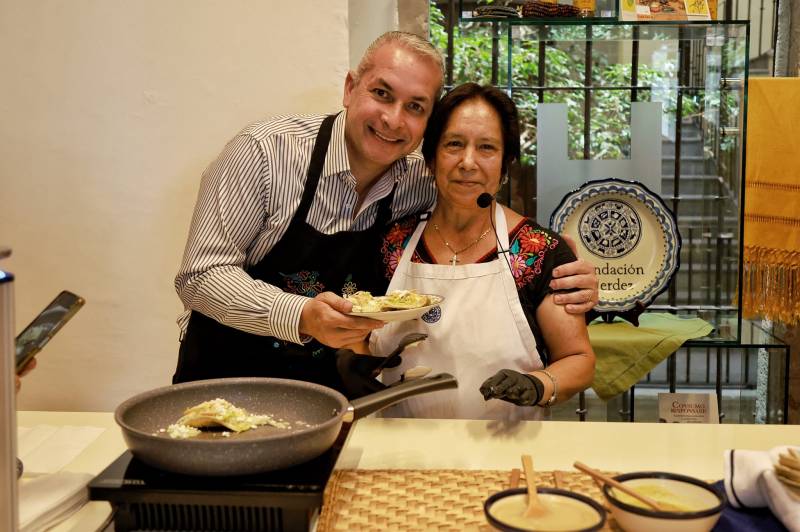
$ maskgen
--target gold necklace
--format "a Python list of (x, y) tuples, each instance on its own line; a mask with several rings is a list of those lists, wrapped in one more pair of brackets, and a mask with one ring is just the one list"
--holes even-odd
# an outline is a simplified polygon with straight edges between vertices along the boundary
[(472, 242), (466, 246), (461, 249), (456, 251), (447, 241), (440, 230), (439, 225), (433, 222), (433, 226), (440, 238), (444, 244), (453, 254), (449, 262), (454, 266), (459, 262), (458, 255), (468, 250), (474, 246), (486, 236), (489, 232), (491, 228), (488, 228), (477, 238)]

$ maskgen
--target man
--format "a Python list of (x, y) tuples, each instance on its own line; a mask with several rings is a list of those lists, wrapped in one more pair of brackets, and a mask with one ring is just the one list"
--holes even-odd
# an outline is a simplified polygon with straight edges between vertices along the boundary
[[(251, 125), (234, 138), (204, 174), (183, 261), (174, 284), (187, 310), (179, 321), (184, 331), (174, 382), (233, 376), (268, 376), (299, 379), (343, 389), (335, 364), (335, 348), (356, 344), (383, 323), (347, 315), (352, 305), (337, 294), (358, 290), (383, 291), (386, 282), (375, 275), (379, 232), (388, 222), (432, 207), (436, 188), (417, 149), (443, 82), (443, 59), (430, 43), (412, 34), (389, 31), (370, 45), (355, 72), (349, 72), (344, 83), (343, 112), (332, 116), (283, 117)], [(589, 310), (596, 300), (596, 279), (590, 264), (580, 261), (562, 267), (553, 289), (581, 288), (559, 296), (572, 312)]]

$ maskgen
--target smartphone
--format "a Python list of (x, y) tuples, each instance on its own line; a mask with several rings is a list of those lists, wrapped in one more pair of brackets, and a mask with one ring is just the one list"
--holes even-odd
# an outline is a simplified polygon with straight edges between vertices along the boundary
[(16, 372), (20, 373), (27, 364), (47, 343), (55, 334), (86, 302), (83, 298), (71, 292), (64, 290), (16, 337)]

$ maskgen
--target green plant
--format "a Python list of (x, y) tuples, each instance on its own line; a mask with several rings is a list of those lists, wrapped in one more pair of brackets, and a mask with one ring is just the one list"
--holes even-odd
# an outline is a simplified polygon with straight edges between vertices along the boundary
[[(545, 41), (546, 87), (573, 87), (569, 90), (543, 91), (544, 103), (566, 103), (569, 126), (568, 150), (571, 158), (579, 159), (584, 157), (584, 87), (586, 29), (582, 26), (554, 26), (548, 35), (540, 35), (541, 28), (515, 27), (514, 54), (508, 53), (506, 40), (499, 39), (497, 84), (512, 88), (512, 96), (517, 104), (522, 122), (523, 164), (536, 164), (536, 114), (539, 102), (539, 92), (531, 87), (539, 87), (539, 45)], [(598, 89), (590, 92), (593, 110), (590, 117), (589, 156), (594, 159), (627, 157), (630, 151), (630, 124), (631, 90)], [(492, 24), (485, 22), (463, 22), (454, 28), (453, 79), (454, 84), (469, 81), (492, 83)], [(606, 51), (592, 54), (592, 86), (596, 88), (630, 86), (632, 77), (632, 64), (615, 61)], [(669, 87), (675, 75), (675, 64), (669, 64), (660, 70), (641, 65), (638, 70), (639, 101), (650, 101), (653, 87)], [(431, 41), (444, 53), (447, 48), (447, 34), (444, 24), (444, 14), (432, 0), (430, 6)], [(630, 39), (627, 28), (593, 27), (593, 37), (598, 40)], [(702, 108), (702, 99), (696, 94), (682, 97), (682, 112), (684, 117), (697, 114)], [(660, 92), (665, 114), (674, 115), (677, 105), (677, 93), (674, 89)], [(510, 80), (507, 73), (509, 54), (511, 56)]]

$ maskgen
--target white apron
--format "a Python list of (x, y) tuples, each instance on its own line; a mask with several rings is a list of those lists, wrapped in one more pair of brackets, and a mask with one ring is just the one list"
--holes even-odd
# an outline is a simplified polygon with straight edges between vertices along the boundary
[[(411, 258), (428, 221), (420, 221), (402, 255), (388, 289), (415, 289), (420, 293), (444, 295), (440, 313), (435, 309), (419, 320), (387, 323), (383, 328), (373, 331), (370, 340), (371, 353), (387, 355), (407, 333), (414, 332), (426, 333), (428, 338), (416, 346), (407, 348), (402, 354), (402, 363), (399, 367), (384, 371), (383, 382), (396, 382), (404, 371), (415, 366), (432, 367), (432, 373), (449, 372), (457, 378), (459, 385), (455, 390), (439, 391), (408, 399), (384, 411), (385, 417), (399, 417), (518, 420), (541, 419), (545, 410), (540, 407), (522, 407), (497, 399), (485, 401), (479, 390), (480, 385), (499, 370), (507, 368), (527, 373), (543, 367), (536, 345), (535, 339), (524, 314), (513, 277), (506, 261), (507, 254), (500, 254), (498, 259), (487, 263), (459, 265), (412, 263)], [(499, 205), (494, 218), (501, 249), (509, 249), (507, 225), (504, 210)]]

